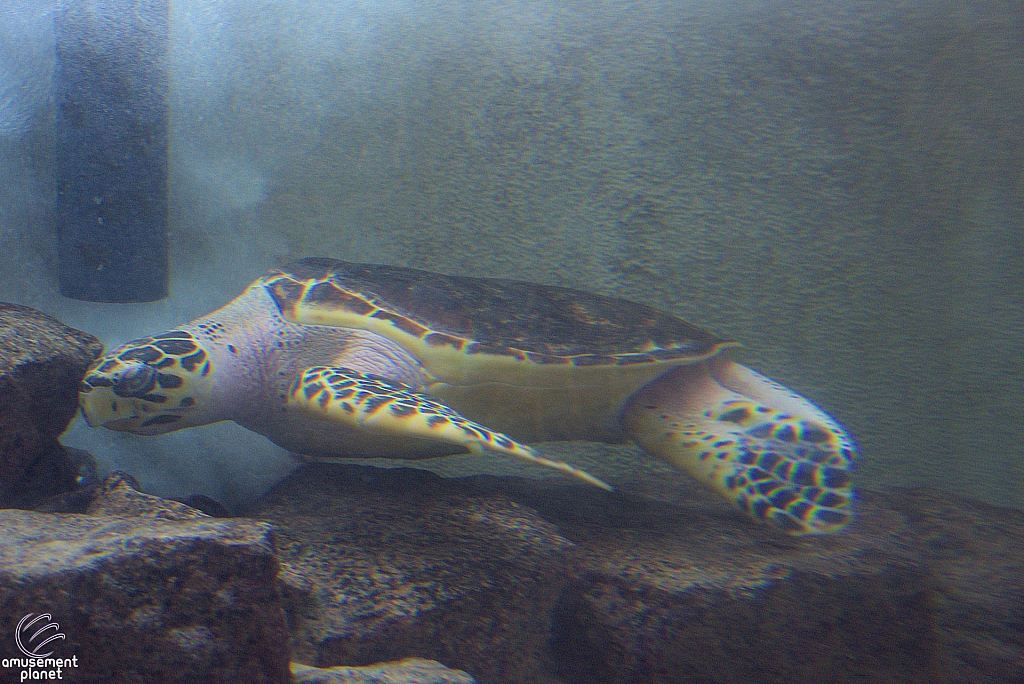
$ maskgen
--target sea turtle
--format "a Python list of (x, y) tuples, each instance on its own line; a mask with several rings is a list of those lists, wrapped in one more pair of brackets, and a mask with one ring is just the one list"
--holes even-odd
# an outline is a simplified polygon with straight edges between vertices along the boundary
[(685, 471), (756, 519), (795, 534), (833, 532), (852, 519), (849, 472), (855, 451), (851, 438), (832, 418), (803, 397), (720, 353), (738, 345), (649, 306), (576, 290), (503, 279), (446, 276), (409, 268), (307, 258), (266, 274), (224, 307), (176, 329), (127, 343), (96, 360), (84, 379), (79, 400), (89, 424), (149, 436), (230, 419), (292, 452), (314, 460), (347, 457), (425, 458), (463, 452), (494, 452), (542, 464), (606, 488), (605, 483), (565, 463), (546, 459), (526, 443), (549, 440), (634, 441), (649, 453)]

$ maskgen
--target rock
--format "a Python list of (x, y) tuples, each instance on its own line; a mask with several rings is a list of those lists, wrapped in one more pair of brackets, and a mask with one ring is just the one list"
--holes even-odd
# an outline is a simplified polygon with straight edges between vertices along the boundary
[(293, 684), (475, 684), (475, 680), (463, 671), (450, 669), (435, 661), (415, 658), (361, 667), (348, 667), (340, 666), (324, 669), (292, 663)]
[(469, 672), (482, 683), (555, 682), (545, 670), (547, 643), (551, 637), (549, 615), (565, 583), (570, 544), (533, 511), (501, 495), (478, 496), (459, 481), (443, 479), (426, 471), (314, 464), (304, 468), (273, 490), (250, 514), (273, 524), (284, 573), (295, 658), (323, 666), (361, 666), (408, 657), (430, 658)]
[[(560, 531), (575, 543), (572, 578), (554, 614), (553, 667), (567, 683), (642, 682), (786, 683), (795, 681), (992, 683), (1024, 680), (1024, 583), (1024, 550), (1009, 541), (1024, 538), (1024, 512), (953, 499), (943, 494), (896, 490), (887, 494), (861, 492), (858, 521), (842, 534), (828, 537), (788, 538), (723, 517), (706, 516), (702, 524), (693, 524), (693, 511), (653, 502), (614, 532), (585, 522), (587, 507), (581, 504), (572, 519), (559, 521)], [(945, 558), (935, 552), (936, 539), (949, 555)]]
[(71, 447), (63, 446), (64, 453), (74, 470), (75, 489), (48, 497), (30, 508), (34, 511), (52, 513), (84, 513), (95, 496), (100, 481), (98, 477), (98, 467), (95, 459), (89, 452)]
[(927, 564), (887, 529), (897, 522), (891, 512), (880, 511), (842, 536), (818, 538), (785, 538), (738, 520), (708, 518), (697, 524), (680, 510), (653, 505), (610, 535), (607, 529), (577, 523), (565, 534), (577, 543), (571, 581), (556, 610), (553, 649), (557, 671), (568, 683), (661, 682), (771, 683), (823, 681), (894, 682), (938, 682), (938, 646), (929, 605), (935, 588)]
[[(63, 673), (73, 681), (156, 683), (231, 682), (282, 684), (290, 682), (288, 636), (276, 577), (278, 569), (269, 525), (260, 522), (198, 518), (172, 521), (153, 515), (143, 518), (57, 514), (0, 510), (0, 634), (13, 635), (22, 616), (48, 614), (66, 637), (47, 646), (56, 658), (75, 658), (78, 666)], [(20, 657), (13, 638), (0, 639), (0, 658)], [(123, 490), (115, 496), (132, 498)]]
[(173, 499), (189, 507), (200, 511), (211, 517), (226, 518), (234, 517), (233, 513), (224, 505), (211, 497), (201, 494), (197, 494), (181, 498)]
[(868, 496), (869, 503), (894, 511), (913, 532), (912, 543), (921, 557), (925, 558), (934, 580), (935, 591), (930, 597), (929, 607), (934, 618), (940, 649), (939, 668), (948, 684), (1002, 684), (1024, 680), (1024, 512), (938, 493), (933, 490), (900, 488), (886, 494)]
[(1024, 680), (1024, 548), (1024, 513), (919, 490), (861, 493), (858, 521), (840, 536), (789, 538), (750, 523), (728, 505), (681, 482), (626, 484), (615, 495), (571, 483), (482, 476), (444, 481), (411, 468), (383, 471), (368, 467), (317, 465), (302, 469), (273, 492), (253, 513), (280, 529), (284, 584), (297, 659), (324, 665), (359, 665), (411, 656), (428, 657), (468, 672), (480, 682), (562, 682), (566, 684), (626, 682), (932, 682), (993, 684)]
[(86, 511), (90, 515), (177, 521), (210, 518), (205, 513), (179, 502), (165, 499), (141, 492), (139, 484), (129, 475), (116, 471), (106, 478), (96, 489)]
[(94, 337), (66, 326), (53, 318), (27, 307), (0, 302), (0, 507), (32, 508), (45, 498), (75, 489), (78, 467), (57, 440), (74, 416), (78, 406), (78, 386), (88, 366), (103, 351), (102, 343)]

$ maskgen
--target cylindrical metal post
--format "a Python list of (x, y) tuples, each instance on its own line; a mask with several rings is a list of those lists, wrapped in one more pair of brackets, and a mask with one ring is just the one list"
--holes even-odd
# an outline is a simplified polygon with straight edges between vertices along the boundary
[(168, 78), (166, 68), (168, 41), (168, 0), (64, 0), (55, 18), (57, 61), (55, 74), (57, 217), (59, 233), (59, 277), (61, 294), (71, 298), (102, 302), (145, 302), (164, 298), (168, 291), (167, 183), (168, 173)]

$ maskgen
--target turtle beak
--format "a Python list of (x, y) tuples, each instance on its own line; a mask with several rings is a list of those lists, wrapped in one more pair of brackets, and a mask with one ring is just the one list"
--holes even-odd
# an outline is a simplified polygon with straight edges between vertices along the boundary
[(120, 397), (116, 395), (107, 388), (98, 388), (87, 392), (80, 393), (79, 398), (80, 410), (88, 425), (94, 428), (103, 427), (119, 431), (131, 431), (132, 424), (138, 424), (143, 417), (135, 409), (135, 403), (130, 399)]
[(99, 424), (94, 423), (90, 416), (89, 412), (87, 412), (84, 406), (80, 406), (79, 409), (81, 415), (86, 422), (89, 427), (94, 428), (99, 427)]
[(110, 402), (103, 400), (93, 395), (98, 393), (88, 394), (82, 393), (79, 397), (80, 409), (86, 421), (89, 426), (95, 428), (103, 426), (109, 422), (113, 421), (116, 414), (111, 409)]
[(138, 418), (123, 418), (106, 423), (101, 426), (111, 430), (121, 432), (136, 432), (140, 421)]

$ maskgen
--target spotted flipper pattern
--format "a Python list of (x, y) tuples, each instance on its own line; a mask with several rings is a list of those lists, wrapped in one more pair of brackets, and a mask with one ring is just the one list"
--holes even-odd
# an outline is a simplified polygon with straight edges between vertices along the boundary
[(854, 453), (853, 447), (846, 436), (821, 425), (800, 419), (752, 401), (734, 400), (723, 402), (704, 415), (711, 420), (734, 424), (739, 429), (713, 432), (698, 425), (680, 425), (676, 436), (680, 446), (692, 460), (694, 470), (700, 471), (713, 487), (728, 497), (754, 518), (779, 527), (792, 534), (834, 533), (852, 519), (851, 505), (852, 495), (850, 471)]
[(407, 386), (376, 375), (363, 373), (340, 367), (317, 366), (307, 369), (298, 377), (289, 390), (288, 405), (308, 415), (362, 430), (378, 431), (403, 436), (425, 438), (462, 446), (477, 455), (487, 451), (499, 453), (550, 468), (610, 491), (611, 487), (597, 478), (566, 463), (545, 458), (532, 448), (465, 418), (454, 410)]

